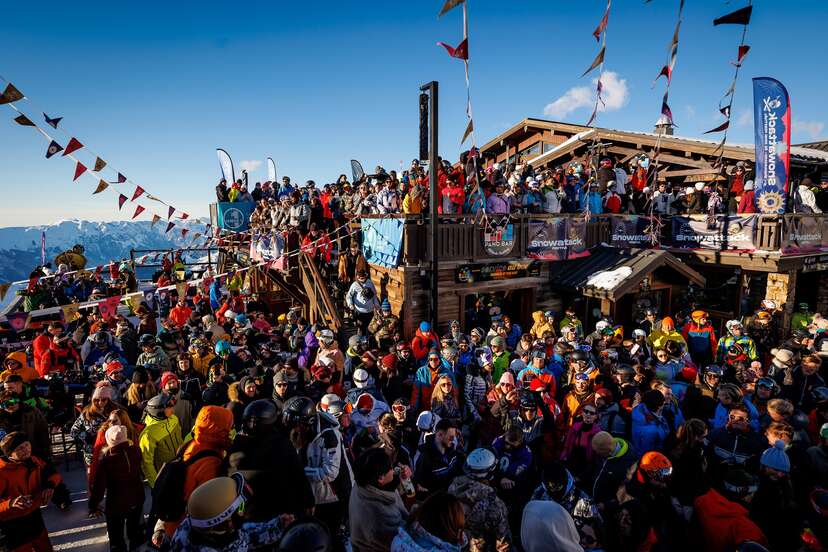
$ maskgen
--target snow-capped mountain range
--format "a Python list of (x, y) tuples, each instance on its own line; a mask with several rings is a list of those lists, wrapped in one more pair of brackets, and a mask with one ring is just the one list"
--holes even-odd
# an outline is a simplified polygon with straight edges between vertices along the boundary
[[(182, 220), (176, 219), (174, 228), (165, 234), (167, 221), (159, 221), (153, 228), (150, 221), (127, 221), (101, 222), (78, 220), (64, 220), (52, 225), (0, 228), (0, 282), (8, 282), (27, 278), (34, 267), (40, 264), (41, 248), (41, 232), (46, 231), (46, 262), (53, 262), (56, 255), (71, 248), (76, 244), (84, 246), (89, 266), (94, 266), (129, 257), (131, 249), (158, 249), (190, 246), (194, 232), (204, 232), (205, 221), (196, 219)], [(180, 233), (184, 227), (191, 232), (183, 239)]]

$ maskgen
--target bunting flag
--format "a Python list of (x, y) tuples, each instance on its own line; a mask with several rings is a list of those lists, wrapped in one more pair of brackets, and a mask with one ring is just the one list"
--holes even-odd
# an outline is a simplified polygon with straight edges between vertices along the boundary
[(0, 301), (4, 300), (7, 293), (11, 286), (11, 284), (9, 283), (4, 283), (0, 284)]
[(602, 47), (600, 51), (592, 63), (589, 67), (581, 76), (582, 78), (588, 74), (596, 68), (600, 66), (604, 62), (605, 54), (605, 47)]
[(74, 322), (78, 318), (79, 312), (79, 305), (75, 304), (71, 304), (62, 306), (62, 311), (63, 315), (64, 323), (68, 324)]
[(671, 126), (674, 126), (673, 121), (673, 117), (672, 112), (667, 102), (667, 94), (665, 94), (662, 104), (661, 111), (662, 115), (667, 118), (668, 122)]
[(134, 219), (142, 213), (145, 209), (143, 206), (139, 205), (137, 205), (134, 213), (132, 217), (132, 219)]
[(84, 147), (76, 138), (72, 137), (66, 147), (64, 152), (63, 152), (62, 156), (66, 156)]
[(22, 114), (17, 117), (14, 120), (16, 123), (22, 126), (36, 126), (34, 122), (33, 122), (25, 115)]
[(123, 194), (119, 194), (118, 202), (119, 204), (119, 210), (121, 210), (121, 209), (128, 198)]
[(6, 318), (8, 323), (15, 332), (19, 332), (25, 329), (29, 319), (29, 313), (25, 312), (17, 312), (15, 313), (7, 314)]
[(7, 104), (15, 102), (20, 100), (24, 98), (24, 95), (11, 83), (9, 83), (0, 97), (0, 104)]
[(175, 223), (171, 222), (169, 222), (165, 231), (165, 233), (168, 233), (175, 225)]
[(74, 175), (73, 182), (77, 180), (83, 173), (87, 171), (87, 167), (80, 162), (78, 161), (76, 164), (75, 174)]
[(62, 119), (62, 117), (51, 118), (45, 113), (43, 113), (46, 122), (55, 129), (57, 129), (59, 124)]
[(182, 239), (185, 238), (189, 231), (189, 229), (184, 228), (182, 229), (181, 230), (181, 235)]
[(126, 178), (124, 175), (119, 172), (117, 175), (117, 180), (114, 182), (111, 183), (118, 184), (125, 183), (127, 179)]
[(95, 172), (99, 172), (103, 170), (105, 168), (107, 164), (104, 160), (99, 157), (96, 157), (96, 159), (93, 171)]
[(152, 218), (151, 227), (152, 228), (155, 224), (161, 220), (161, 217), (157, 215), (154, 214)]
[(56, 141), (52, 140), (49, 145), (47, 149), (46, 156), (47, 159), (53, 156), (63, 150), (63, 147), (59, 145)]
[(441, 10), (437, 16), (440, 17), (457, 6), (464, 2), (464, 0), (446, 0)]
[(189, 214), (187, 213), (182, 213), (180, 216), (181, 219), (184, 220), (188, 219), (189, 218)]
[(724, 131), (729, 128), (729, 123), (730, 125), (729, 117), (728, 120), (723, 123), (717, 127), (713, 129), (707, 131), (703, 134), (707, 134)]
[(741, 64), (742, 61), (749, 51), (751, 47), (748, 45), (740, 45), (738, 49), (738, 51), (737, 64)]
[(468, 123), (461, 140), (461, 144), (465, 142), (467, 139), (472, 133), (474, 129), (473, 120), (469, 119)]
[(100, 179), (97, 187), (93, 194), (97, 194), (105, 190), (109, 185), (106, 181)]
[(130, 201), (134, 201), (143, 194), (144, 194), (145, 190), (140, 186), (136, 186), (136, 188), (134, 193)]
[(463, 60), (468, 60), (468, 41), (469, 40), (465, 39), (455, 48), (444, 42), (438, 42), (437, 44), (445, 48), (449, 55), (452, 57)]
[(600, 41), (601, 34), (605, 31), (608, 23), (609, 11), (609, 2), (601, 20), (599, 24), (595, 30), (594, 29), (593, 35), (596, 39), (596, 43)]
[(713, 23), (714, 26), (725, 24), (749, 25), (752, 12), (752, 6), (749, 5), (745, 7), (720, 17), (715, 19)]
[(171, 206), (170, 206), (168, 210), (168, 220), (171, 218), (175, 211), (175, 208)]
[(151, 200), (163, 203), (163, 201), (156, 197), (148, 193), (146, 193), (146, 197)]
[(121, 300), (121, 296), (113, 296), (105, 299), (97, 304), (100, 313), (104, 320), (110, 320), (117, 315), (117, 310)]
[(730, 113), (731, 109), (730, 106), (725, 106), (721, 108), (720, 107), (720, 112), (727, 118), (729, 119), (730, 117)]
[(656, 78), (653, 82), (653, 87), (658, 80), (658, 79), (662, 77), (662, 76), (667, 77), (668, 83), (671, 79), (672, 74), (672, 70), (668, 65), (664, 65)]

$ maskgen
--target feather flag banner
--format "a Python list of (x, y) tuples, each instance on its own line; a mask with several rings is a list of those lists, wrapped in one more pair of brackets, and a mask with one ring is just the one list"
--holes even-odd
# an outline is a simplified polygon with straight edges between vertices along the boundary
[(73, 179), (73, 181), (75, 181), (87, 170), (86, 166), (81, 163), (82, 162), (77, 162), (76, 165), (75, 173)]
[(69, 155), (74, 152), (83, 148), (83, 144), (79, 142), (76, 138), (72, 137), (66, 147), (62, 155), (65, 156)]
[(24, 98), (24, 96), (12, 83), (8, 83), (4, 91), (0, 97), (0, 104), (7, 104), (15, 102), (20, 100)]
[(132, 217), (132, 219), (134, 219), (142, 213), (145, 209), (143, 206), (139, 205), (137, 205), (134, 213)]

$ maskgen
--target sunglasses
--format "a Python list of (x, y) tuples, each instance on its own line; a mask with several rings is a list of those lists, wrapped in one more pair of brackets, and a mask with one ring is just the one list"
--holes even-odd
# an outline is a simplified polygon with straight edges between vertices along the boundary
[(408, 408), (407, 406), (403, 405), (395, 405), (391, 407), (393, 411), (398, 413), (402, 413), (407, 412)]
[(444, 383), (440, 385), (442, 386), (440, 387), (445, 388), (451, 388), (452, 386), (452, 384), (450, 383)]
[(431, 362), (439, 362), (440, 359), (436, 357), (432, 357), (428, 359), (430, 363)]
[(583, 414), (586, 415), (593, 416), (597, 415), (597, 411), (593, 410), (583, 410)]
[(729, 420), (735, 422), (748, 422), (750, 418), (738, 416), (729, 416)]

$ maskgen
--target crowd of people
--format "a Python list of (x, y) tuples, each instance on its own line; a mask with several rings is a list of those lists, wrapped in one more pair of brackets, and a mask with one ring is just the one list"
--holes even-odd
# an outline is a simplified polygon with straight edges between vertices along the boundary
[[(780, 306), (766, 300), (745, 320), (729, 320), (719, 336), (703, 306), (693, 305), (687, 316), (648, 310), (635, 328), (622, 328), (606, 317), (587, 328), (572, 304), (560, 312), (536, 311), (532, 320), (516, 320), (498, 310), (439, 328), (420, 321), (414, 335), (404, 335), (398, 313), (374, 285), (356, 236), (339, 251), (319, 256), (331, 278), (341, 281), (350, 324), (338, 330), (305, 320), (300, 308), (279, 309), (267, 298), (252, 292), (241, 270), (192, 282), (185, 295), (149, 298), (128, 315), (103, 316), (94, 309), (81, 310), (77, 321), (54, 320), (40, 329), (28, 348), (11, 351), (2, 362), (0, 408), (0, 545), (10, 550), (50, 550), (41, 510), (51, 501), (61, 510), (72, 507), (51, 453), (50, 427), (64, 427), (77, 443), (88, 474), (88, 515), (105, 517), (111, 550), (133, 550), (148, 542), (161, 549), (200, 550), (506, 551), (822, 550), (828, 543), (828, 396), (822, 360), (828, 355), (828, 319), (802, 306), (789, 327), (781, 327)], [(294, 189), (286, 178), (279, 189), (259, 187), (249, 194), (260, 201), (259, 213), (286, 213), (291, 227), (332, 228), (345, 209), (347, 181), (317, 191)], [(399, 187), (409, 188), (400, 203), (424, 183), (424, 173), (414, 166), (400, 181), (390, 172), (373, 201), (365, 183), (354, 200), (373, 209)], [(495, 191), (525, 181), (493, 168)], [(79, 405), (64, 394), (70, 381), (81, 386)], [(157, 277), (171, 282), (179, 271), (170, 261)], [(443, 173), (450, 188), (463, 176), (449, 167)], [(57, 290), (45, 277), (33, 277), (33, 286)], [(238, 185), (232, 198), (242, 197), (248, 192)], [(118, 285), (120, 270), (105, 285)]]
[[(559, 213), (685, 215), (756, 214), (753, 170), (746, 162), (740, 161), (729, 167), (713, 180), (692, 183), (654, 178), (654, 165), (644, 153), (625, 162), (606, 156), (594, 164), (577, 161), (552, 169), (537, 169), (525, 162), (484, 164), (472, 151), (464, 154), (455, 166), (443, 159), (438, 166), (438, 212), (445, 215), (553, 214)], [(256, 206), (250, 222), (255, 229), (281, 231), (292, 229), (327, 231), (356, 216), (397, 214), (419, 215), (429, 211), (429, 174), (415, 159), (407, 171), (387, 171), (379, 165), (372, 174), (352, 183), (345, 174), (320, 188), (311, 180), (298, 187), (286, 176), (279, 182), (256, 183), (252, 192), (241, 180), (229, 186), (223, 179), (216, 188), (217, 201), (252, 201)], [(808, 176), (799, 182), (792, 194), (792, 213), (821, 213), (828, 211), (828, 177), (822, 178), (817, 185)]]

